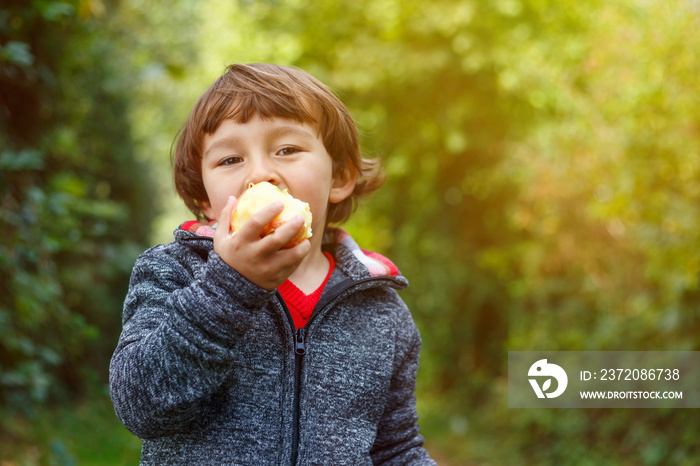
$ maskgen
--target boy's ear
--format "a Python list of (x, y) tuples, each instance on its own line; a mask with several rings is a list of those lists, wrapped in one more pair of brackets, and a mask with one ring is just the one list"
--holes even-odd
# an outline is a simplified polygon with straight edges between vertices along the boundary
[(334, 203), (338, 203), (348, 198), (353, 193), (357, 179), (357, 170), (354, 164), (350, 160), (344, 169), (339, 169), (333, 176), (333, 184), (332, 184), (329, 196), (329, 202)]

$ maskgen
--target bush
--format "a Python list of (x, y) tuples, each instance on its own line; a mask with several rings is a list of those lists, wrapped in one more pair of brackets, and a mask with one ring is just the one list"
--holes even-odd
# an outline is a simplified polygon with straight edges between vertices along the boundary
[(33, 404), (82, 392), (89, 383), (106, 380), (106, 363), (116, 343), (121, 306), (133, 260), (143, 247), (153, 211), (152, 196), (146, 170), (133, 158), (134, 148), (128, 121), (128, 94), (116, 65), (110, 59), (110, 38), (84, 2), (33, 1), (31, 8), (22, 2), (0, 7), (0, 251), (0, 407), (31, 411)]

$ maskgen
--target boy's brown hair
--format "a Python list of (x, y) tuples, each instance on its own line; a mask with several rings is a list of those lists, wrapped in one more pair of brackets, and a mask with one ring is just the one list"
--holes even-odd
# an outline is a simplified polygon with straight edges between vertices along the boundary
[(328, 87), (309, 74), (299, 69), (269, 64), (230, 64), (226, 71), (197, 101), (187, 121), (178, 134), (174, 155), (174, 174), (176, 190), (187, 206), (200, 220), (204, 217), (199, 203), (208, 200), (202, 178), (202, 145), (204, 136), (215, 131), (224, 120), (231, 119), (242, 125), (256, 115), (265, 119), (279, 117), (313, 125), (318, 132), (327, 151), (333, 160), (333, 175), (357, 171), (357, 183), (351, 196), (336, 204), (330, 204), (327, 219), (328, 223), (343, 223), (356, 208), (358, 199), (375, 191), (383, 183), (383, 173), (377, 160), (362, 158), (358, 130), (347, 109)]

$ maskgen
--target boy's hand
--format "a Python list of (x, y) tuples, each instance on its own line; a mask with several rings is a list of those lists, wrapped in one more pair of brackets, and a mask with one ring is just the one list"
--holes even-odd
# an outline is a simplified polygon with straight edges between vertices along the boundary
[(294, 217), (271, 234), (261, 238), (262, 231), (284, 208), (282, 202), (275, 202), (265, 207), (254, 215), (233, 235), (230, 230), (230, 219), (237, 201), (232, 195), (218, 218), (218, 225), (214, 237), (214, 250), (226, 263), (254, 284), (271, 291), (283, 283), (296, 269), (310, 250), (310, 243), (308, 239), (289, 249), (282, 249), (303, 226), (304, 221), (300, 216)]

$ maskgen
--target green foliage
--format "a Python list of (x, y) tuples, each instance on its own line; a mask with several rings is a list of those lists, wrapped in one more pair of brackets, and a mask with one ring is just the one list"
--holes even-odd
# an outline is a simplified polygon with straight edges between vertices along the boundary
[(108, 59), (111, 48), (108, 32), (83, 2), (44, 1), (0, 7), (0, 288), (0, 409), (32, 412), (38, 404), (85, 391), (86, 383), (106, 379), (106, 365), (119, 333), (119, 314), (131, 266), (148, 233), (152, 204), (142, 202), (151, 195), (147, 173), (134, 159), (127, 111), (129, 103), (127, 90), (119, 80), (121, 73)]
[(139, 461), (141, 446), (141, 441), (121, 426), (116, 417), (109, 397), (102, 394), (91, 396), (89, 401), (53, 407), (39, 406), (33, 416), (7, 416), (0, 421), (7, 436), (0, 451), (0, 463), (28, 466), (101, 466), (136, 465)]

